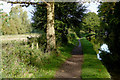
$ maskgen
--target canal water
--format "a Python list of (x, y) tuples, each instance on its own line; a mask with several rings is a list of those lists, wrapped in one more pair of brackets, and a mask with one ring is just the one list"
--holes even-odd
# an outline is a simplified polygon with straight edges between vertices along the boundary
[(96, 37), (91, 37), (90, 41), (93, 43), (94, 47), (94, 49), (95, 49), (97, 53), (97, 58), (104, 64), (111, 76), (112, 80), (120, 80), (120, 56), (119, 58), (120, 54), (120, 49), (119, 44), (120, 46), (120, 40), (116, 40), (115, 37), (110, 37), (100, 36), (102, 37), (98, 36)]

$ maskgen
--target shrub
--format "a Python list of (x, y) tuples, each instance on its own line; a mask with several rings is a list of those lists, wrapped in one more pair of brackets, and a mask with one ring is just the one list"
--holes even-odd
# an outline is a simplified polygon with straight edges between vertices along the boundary
[(47, 41), (46, 38), (46, 34), (44, 33), (39, 37), (27, 37), (28, 39), (28, 46), (29, 44), (31, 48), (33, 42), (35, 45), (37, 42), (38, 44), (41, 49), (41, 50), (45, 52), (46, 48)]
[(68, 29), (66, 23), (63, 22), (58, 20), (55, 20), (55, 30), (56, 40), (58, 44), (64, 44), (62, 43), (66, 44), (68, 41), (67, 37), (68, 31)]
[(41, 49), (32, 49), (28, 46), (25, 47), (24, 45), (21, 45), (21, 43), (16, 43), (16, 44), (12, 42), (10, 44), (6, 44), (6, 47), (3, 48), (2, 57), (2, 64), (3, 62), (2, 71), (2, 77), (5, 78), (3, 77), (8, 78), (14, 78), (12, 77), (16, 78), (17, 77), (18, 79), (18, 75), (20, 77), (25, 77), (24, 74), (25, 73), (31, 71), (31, 70), (34, 71), (34, 70), (35, 65), (37, 68), (39, 65), (39, 68), (41, 64), (42, 65), (43, 60), (44, 62), (44, 57), (45, 57), (40, 50)]

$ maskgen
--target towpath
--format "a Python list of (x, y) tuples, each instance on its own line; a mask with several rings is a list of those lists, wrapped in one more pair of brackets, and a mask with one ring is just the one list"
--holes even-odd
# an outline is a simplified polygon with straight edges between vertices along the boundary
[(80, 39), (77, 41), (79, 41), (79, 45), (75, 47), (72, 51), (72, 57), (68, 59), (61, 65), (60, 69), (56, 72), (55, 77), (55, 79), (53, 80), (64, 80), (62, 79), (67, 80), (65, 79), (70, 80), (77, 80), (75, 79), (81, 80), (81, 69), (83, 61), (83, 56), (81, 44)]

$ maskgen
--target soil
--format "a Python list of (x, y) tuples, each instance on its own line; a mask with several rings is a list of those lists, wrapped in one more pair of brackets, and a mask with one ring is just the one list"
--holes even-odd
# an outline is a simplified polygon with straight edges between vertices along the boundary
[(54, 79), (52, 80), (67, 80), (65, 79), (70, 80), (81, 80), (81, 69), (83, 61), (83, 56), (81, 44), (79, 39), (79, 45), (75, 47), (72, 51), (72, 57), (68, 59), (62, 64), (60, 68), (56, 73), (54, 77), (56, 78)]

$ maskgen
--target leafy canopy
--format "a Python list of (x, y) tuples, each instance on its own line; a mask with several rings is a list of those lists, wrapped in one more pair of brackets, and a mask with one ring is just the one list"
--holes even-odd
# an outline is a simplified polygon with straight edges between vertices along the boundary
[(90, 12), (85, 15), (84, 16), (82, 22), (82, 29), (87, 32), (88, 31), (92, 31), (90, 30), (94, 31), (97, 30), (100, 25), (100, 20), (97, 14), (93, 12)]

